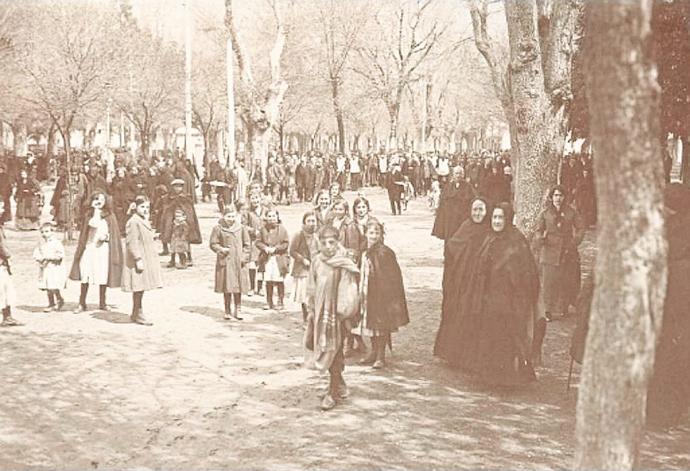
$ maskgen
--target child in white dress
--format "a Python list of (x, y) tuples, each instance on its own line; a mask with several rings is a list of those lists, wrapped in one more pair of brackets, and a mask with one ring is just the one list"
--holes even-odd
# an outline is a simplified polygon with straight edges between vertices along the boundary
[(34, 250), (33, 255), (34, 260), (39, 264), (39, 274), (38, 285), (39, 289), (47, 292), (48, 300), (48, 305), (43, 312), (60, 311), (64, 305), (64, 300), (61, 295), (60, 290), (65, 288), (66, 282), (66, 272), (62, 262), (65, 255), (64, 247), (61, 241), (56, 237), (54, 232), (55, 224), (51, 222), (42, 223), (40, 230), (41, 237), (38, 244)]

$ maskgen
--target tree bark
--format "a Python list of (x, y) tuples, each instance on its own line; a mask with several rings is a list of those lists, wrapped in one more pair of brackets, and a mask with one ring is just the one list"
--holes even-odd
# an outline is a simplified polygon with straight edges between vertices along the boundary
[(684, 136), (682, 139), (682, 145), (681, 162), (680, 175), (682, 183), (687, 186), (690, 186), (690, 137)]
[(13, 136), (13, 148), (15, 156), (25, 156), (28, 150), (27, 139), (28, 132), (26, 124), (22, 122), (11, 125)]
[(651, 49), (651, 2), (617, 2), (591, 2), (586, 49), (587, 59), (586, 83), (589, 95), (592, 141), (597, 153), (594, 171), (599, 212), (598, 255), (595, 267), (595, 286), (577, 408), (577, 445), (575, 463), (576, 469), (632, 469), (636, 467), (645, 418), (647, 387), (653, 368), (655, 344), (661, 325), (666, 286), (667, 250), (664, 232), (663, 194), (664, 176), (660, 153), (659, 90)]
[(539, 215), (543, 208), (544, 197), (550, 187), (556, 183), (558, 166), (565, 138), (564, 122), (562, 112), (555, 117), (551, 112), (549, 98), (545, 89), (537, 22), (537, 8), (534, 0), (505, 0), (505, 11), (508, 27), (510, 47), (510, 86), (514, 112), (515, 126), (510, 128), (515, 131), (516, 179), (515, 187), (516, 223), (527, 237), (531, 237), (535, 230)]
[(330, 82), (331, 84), (332, 100), (336, 122), (338, 135), (338, 151), (341, 153), (345, 153), (345, 131), (343, 115), (339, 93), (339, 81), (337, 77), (331, 77)]
[(46, 155), (48, 159), (52, 158), (54, 154), (56, 126), (52, 120), (47, 134), (47, 138)]
[(397, 148), (397, 138), (399, 119), (399, 114), (400, 106), (399, 102), (388, 104), (389, 122), (389, 132), (388, 141), (386, 147), (388, 149), (395, 145)]

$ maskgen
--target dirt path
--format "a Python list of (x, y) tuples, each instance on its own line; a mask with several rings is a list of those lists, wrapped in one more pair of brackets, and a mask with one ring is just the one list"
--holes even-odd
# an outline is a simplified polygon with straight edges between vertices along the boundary
[[(573, 320), (550, 324), (545, 347), (545, 367), (539, 370), (539, 382), (524, 389), (509, 391), (488, 390), (447, 368), (430, 354), (439, 320), (442, 243), (429, 236), (432, 219), (422, 200), (413, 203), (404, 217), (390, 217), (384, 193), (371, 189), (374, 211), (386, 222), (387, 242), (396, 249), (403, 268), (412, 322), (395, 337), (390, 369), (378, 373), (360, 366), (348, 366), (345, 373), (352, 397), (342, 406), (326, 414), (318, 410), (319, 396), (326, 379), (302, 367), (301, 315), (291, 303), (286, 313), (263, 312), (263, 300), (256, 297), (246, 299), (242, 324), (223, 321), (221, 298), (212, 291), (214, 256), (206, 245), (194, 247), (195, 266), (187, 271), (165, 269), (165, 289), (145, 294), (144, 305), (155, 326), (148, 328), (128, 324), (129, 296), (112, 290), (109, 301), (119, 306), (114, 312), (75, 315), (70, 312), (43, 314), (44, 296), (35, 287), (36, 268), (29, 258), (38, 234), (6, 231), (14, 261), (14, 278), (21, 306), (14, 311), (26, 326), (0, 330), (0, 395), (0, 468), (184, 468), (360, 469), (465, 468), (567, 468), (572, 460), (576, 389), (566, 393), (567, 351)], [(678, 428), (646, 435), (644, 468), (690, 468), (690, 422)], [(281, 209), (281, 215), (291, 235), (297, 230), (304, 205)], [(216, 217), (211, 204), (198, 208), (206, 241)], [(70, 310), (78, 296), (78, 286), (70, 282), (66, 297)], [(98, 300), (96, 291), (88, 294), (92, 305)]]

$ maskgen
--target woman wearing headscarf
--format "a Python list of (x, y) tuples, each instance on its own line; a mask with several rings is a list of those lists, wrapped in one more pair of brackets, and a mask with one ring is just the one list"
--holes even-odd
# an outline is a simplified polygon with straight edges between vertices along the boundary
[(476, 313), (479, 319), (475, 335), (477, 348), (476, 371), (484, 382), (496, 385), (513, 385), (522, 384), (536, 379), (531, 360), (534, 321), (539, 293), (538, 271), (528, 241), (512, 224), (513, 210), (509, 203), (501, 203), (491, 212), (491, 231), (480, 248), (475, 267), (472, 271), (470, 287), (471, 298), (469, 308)]
[(438, 331), (434, 348), (434, 355), (444, 359), (453, 366), (471, 370), (476, 362), (477, 344), (477, 333), (479, 320), (478, 313), (470, 309), (469, 303), (471, 293), (468, 291), (470, 276), (475, 265), (480, 247), (490, 232), (489, 219), (489, 206), (485, 198), (475, 197), (471, 204), (470, 216), (447, 242), (447, 261), (444, 265), (446, 283), (443, 292), (441, 324)]
[(568, 204), (564, 187), (559, 185), (552, 188), (548, 195), (547, 208), (540, 214), (535, 235), (537, 247), (539, 251), (539, 258), (545, 315), (547, 320), (565, 315), (570, 305), (574, 306), (580, 289), (580, 261), (578, 251), (578, 247), (584, 236), (584, 225), (578, 213)]

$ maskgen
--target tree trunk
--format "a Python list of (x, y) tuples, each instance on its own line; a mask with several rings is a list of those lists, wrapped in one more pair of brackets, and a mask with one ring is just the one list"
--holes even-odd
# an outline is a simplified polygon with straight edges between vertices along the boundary
[(149, 132), (145, 132), (144, 130), (140, 130), (141, 146), (141, 151), (144, 157), (146, 158), (150, 157), (150, 151), (149, 153), (150, 143), (150, 136)]
[(13, 136), (13, 148), (15, 156), (26, 156), (28, 149), (27, 139), (28, 133), (26, 124), (22, 122), (11, 125)]
[(388, 106), (389, 118), (389, 135), (387, 144), (385, 148), (390, 149), (392, 145), (397, 147), (397, 136), (399, 121), (399, 114), (400, 106), (399, 102), (397, 103), (393, 103)]
[(594, 171), (599, 212), (598, 255), (595, 268), (596, 280), (577, 408), (577, 444), (575, 463), (576, 469), (632, 469), (637, 466), (639, 447), (644, 425), (647, 388), (653, 367), (656, 337), (660, 331), (666, 287), (667, 249), (664, 234), (663, 192), (664, 184), (663, 166), (660, 158), (659, 87), (656, 80), (656, 68), (651, 55), (651, 2), (591, 2), (586, 49), (588, 69), (586, 75), (593, 145), (597, 153)]
[(272, 132), (270, 128), (268, 129), (253, 129), (253, 137), (251, 142), (253, 162), (252, 163), (252, 168), (256, 160), (260, 160), (261, 164), (262, 179), (265, 178), (268, 160), (269, 144)]
[(680, 177), (683, 184), (690, 187), (690, 137), (684, 136), (682, 139), (682, 147), (681, 160)]
[(279, 141), (279, 146), (280, 154), (283, 155), (284, 153), (284, 125), (281, 123), (279, 127), (278, 133)]
[(339, 81), (337, 77), (333, 77), (330, 79), (332, 96), (332, 102), (336, 121), (338, 136), (338, 151), (341, 153), (345, 153), (345, 131), (343, 115), (339, 94)]
[(562, 109), (555, 115), (551, 113), (549, 99), (545, 90), (537, 23), (536, 0), (506, 0), (505, 10), (508, 27), (510, 46), (510, 63), (511, 79), (510, 83), (514, 110), (514, 144), (516, 179), (515, 186), (516, 224), (527, 237), (531, 237), (536, 228), (538, 217), (543, 208), (544, 197), (548, 190), (557, 180), (558, 163), (562, 153), (565, 137), (563, 113)]
[(49, 159), (53, 157), (54, 153), (56, 128), (55, 123), (51, 121), (50, 127), (49, 127), (47, 135), (46, 157)]

